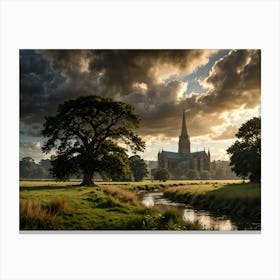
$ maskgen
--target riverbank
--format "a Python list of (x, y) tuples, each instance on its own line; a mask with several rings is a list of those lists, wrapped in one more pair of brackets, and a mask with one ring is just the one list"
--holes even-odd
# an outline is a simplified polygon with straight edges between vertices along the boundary
[(220, 213), (228, 215), (238, 220), (245, 220), (260, 223), (261, 219), (261, 185), (256, 183), (246, 183), (242, 184), (238, 183), (209, 183), (205, 184), (188, 184), (181, 186), (172, 187), (164, 189), (164, 196), (173, 201), (192, 205), (193, 207), (206, 210)]
[(195, 222), (188, 222), (184, 221), (180, 213), (176, 211), (169, 209), (162, 211), (156, 207), (149, 208), (140, 204), (137, 194), (138, 191), (148, 191), (158, 189), (162, 189), (167, 186), (157, 182), (153, 184), (141, 183), (104, 183), (100, 184), (96, 187), (80, 187), (77, 182), (68, 182), (64, 183), (37, 181), (22, 181), (20, 184), (20, 230), (201, 230), (203, 229), (199, 223)]

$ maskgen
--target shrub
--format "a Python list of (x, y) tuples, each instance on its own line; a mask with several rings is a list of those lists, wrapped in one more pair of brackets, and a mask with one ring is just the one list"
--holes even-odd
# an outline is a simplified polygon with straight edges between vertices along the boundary
[(157, 180), (164, 181), (164, 182), (168, 180), (170, 176), (169, 172), (167, 171), (169, 170), (163, 169), (159, 169), (154, 175), (154, 179)]

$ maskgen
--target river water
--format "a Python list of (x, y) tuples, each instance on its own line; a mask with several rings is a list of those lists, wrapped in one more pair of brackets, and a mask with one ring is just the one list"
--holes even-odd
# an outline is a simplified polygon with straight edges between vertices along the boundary
[(163, 192), (149, 192), (145, 193), (140, 193), (140, 200), (142, 204), (148, 207), (154, 206), (158, 206), (160, 209), (165, 210), (168, 208), (174, 208), (178, 210), (182, 213), (184, 220), (192, 222), (199, 221), (202, 226), (206, 229), (211, 230), (225, 231), (246, 230), (258, 230), (260, 225), (256, 224), (240, 222), (233, 222), (228, 216), (222, 215), (219, 216), (204, 210), (199, 210), (194, 208), (190, 205), (173, 202), (168, 199), (163, 197)]

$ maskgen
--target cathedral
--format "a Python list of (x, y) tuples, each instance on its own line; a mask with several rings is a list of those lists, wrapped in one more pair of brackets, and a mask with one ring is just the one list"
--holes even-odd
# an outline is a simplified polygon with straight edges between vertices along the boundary
[(182, 123), (181, 134), (179, 137), (178, 152), (165, 151), (163, 150), (158, 153), (158, 168), (164, 168), (168, 170), (173, 177), (176, 177), (175, 173), (177, 173), (179, 169), (186, 171), (191, 169), (198, 171), (206, 170), (210, 171), (210, 153), (209, 149), (207, 154), (204, 149), (204, 151), (191, 152), (190, 143), (190, 139), (187, 130), (186, 124), (185, 111), (183, 111)]

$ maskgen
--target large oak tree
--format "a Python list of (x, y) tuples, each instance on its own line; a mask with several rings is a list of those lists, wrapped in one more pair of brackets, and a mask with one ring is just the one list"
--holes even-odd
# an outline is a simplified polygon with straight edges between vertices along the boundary
[[(94, 95), (89, 95), (66, 101), (58, 107), (56, 116), (47, 116), (42, 133), (47, 139), (42, 149), (44, 153), (49, 153), (52, 149), (56, 149), (56, 155), (52, 162), (52, 174), (57, 178), (61, 180), (66, 180), (72, 175), (83, 172), (83, 180), (81, 185), (93, 185), (93, 177), (95, 172), (104, 173), (109, 175), (120, 174), (127, 168), (128, 164), (127, 148), (129, 148), (134, 152), (139, 151), (143, 151), (145, 147), (145, 143), (134, 133), (134, 129), (138, 128), (140, 123), (140, 117), (134, 112), (134, 108), (130, 105), (122, 102), (116, 101), (111, 98), (104, 98)], [(126, 145), (120, 146), (121, 141)]]

